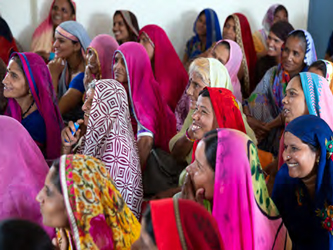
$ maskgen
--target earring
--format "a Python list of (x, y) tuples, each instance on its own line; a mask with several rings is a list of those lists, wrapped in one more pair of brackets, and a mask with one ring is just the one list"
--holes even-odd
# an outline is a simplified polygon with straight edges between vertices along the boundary
[(320, 159), (320, 157), (317, 157), (316, 162), (318, 166)]

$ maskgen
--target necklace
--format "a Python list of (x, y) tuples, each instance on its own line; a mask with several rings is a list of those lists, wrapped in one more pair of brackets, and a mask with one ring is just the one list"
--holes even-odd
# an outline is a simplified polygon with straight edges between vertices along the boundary
[(35, 102), (33, 99), (33, 101), (27, 110), (22, 114), (22, 118), (27, 114), (34, 104)]

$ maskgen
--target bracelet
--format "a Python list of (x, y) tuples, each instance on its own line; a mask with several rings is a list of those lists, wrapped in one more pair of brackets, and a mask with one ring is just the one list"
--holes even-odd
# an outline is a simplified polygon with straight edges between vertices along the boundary
[(185, 136), (187, 140), (191, 142), (195, 142), (195, 139), (191, 139), (188, 133), (188, 128), (185, 133)]

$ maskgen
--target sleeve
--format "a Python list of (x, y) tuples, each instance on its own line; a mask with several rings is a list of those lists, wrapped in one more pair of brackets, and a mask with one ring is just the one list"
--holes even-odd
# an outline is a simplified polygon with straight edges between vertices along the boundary
[(258, 36), (261, 36), (260, 32), (256, 31), (253, 35), (252, 37), (253, 39), (255, 49), (256, 53), (261, 53), (265, 51), (265, 46), (262, 41), (260, 37)]
[(74, 79), (73, 78), (69, 85), (69, 88), (71, 88), (75, 89), (79, 91), (83, 94), (85, 92), (83, 80), (84, 78), (84, 72), (79, 73)]
[(154, 136), (152, 132), (146, 129), (139, 123), (138, 124), (137, 138), (145, 136), (148, 136), (154, 138)]

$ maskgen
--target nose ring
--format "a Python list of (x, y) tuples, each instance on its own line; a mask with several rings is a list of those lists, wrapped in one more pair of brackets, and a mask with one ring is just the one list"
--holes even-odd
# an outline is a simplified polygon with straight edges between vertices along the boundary
[(287, 159), (290, 159), (290, 156), (288, 154)]

